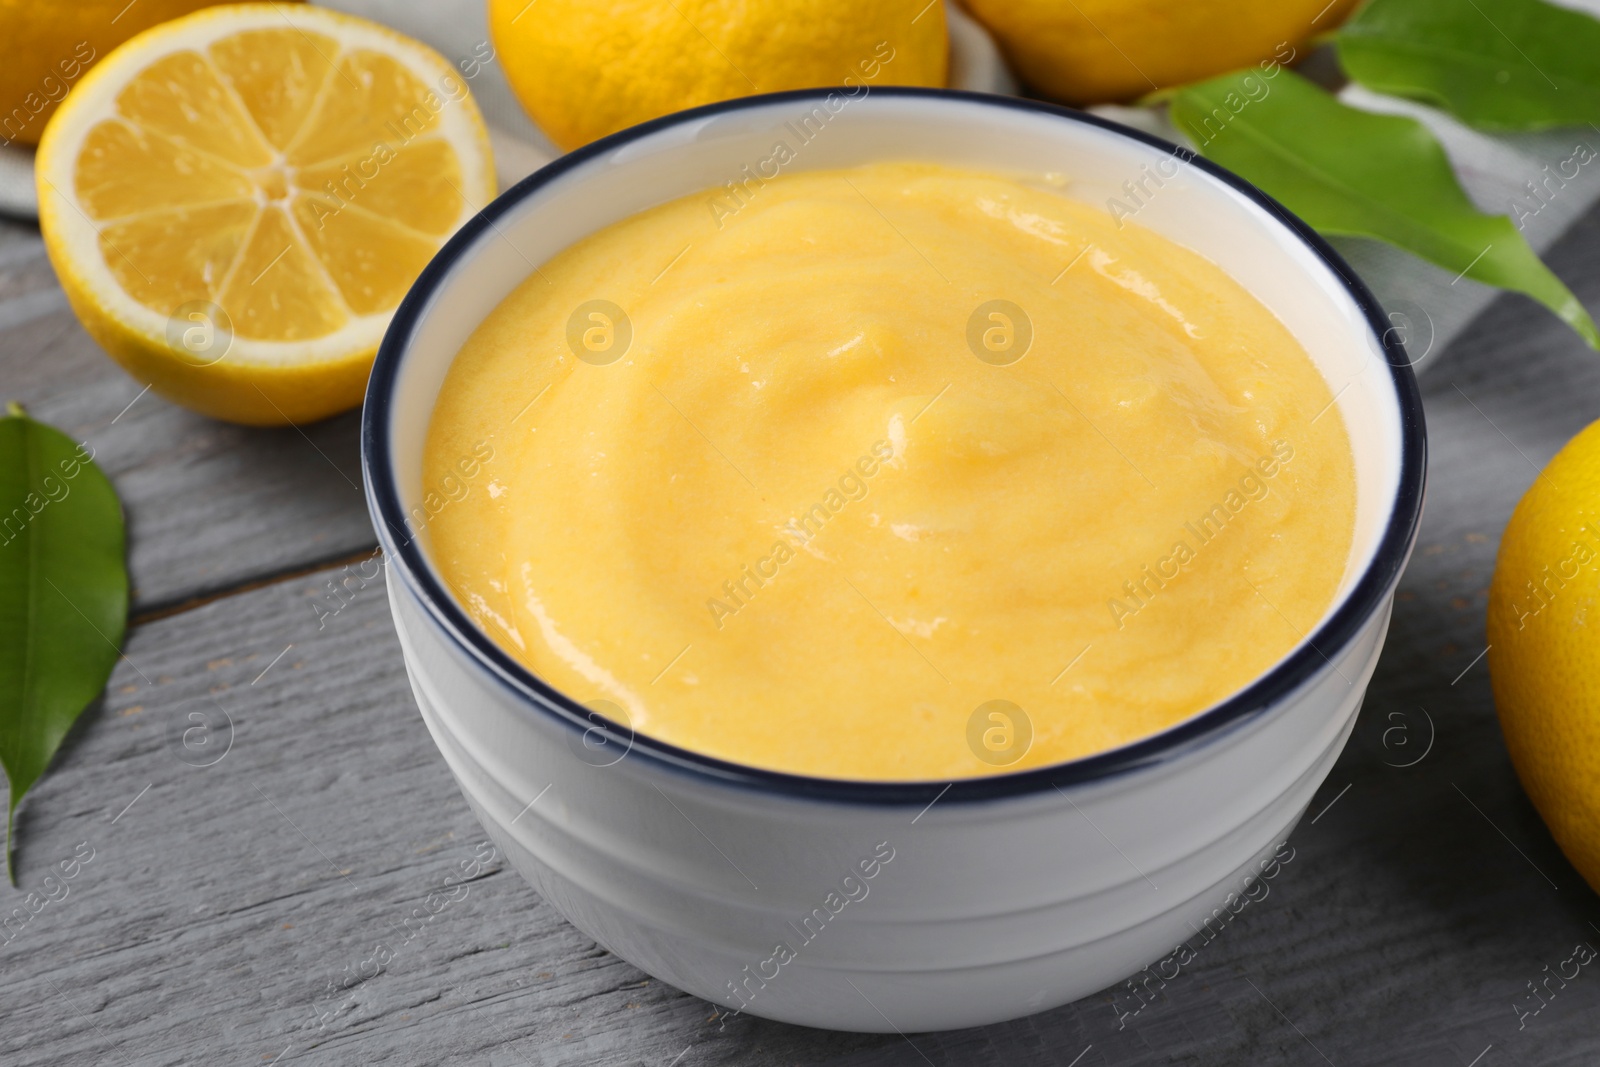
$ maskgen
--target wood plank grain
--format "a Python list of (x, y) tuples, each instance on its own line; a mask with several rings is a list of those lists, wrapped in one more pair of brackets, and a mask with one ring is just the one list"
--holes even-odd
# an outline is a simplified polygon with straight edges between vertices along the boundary
[(0, 220), (0, 401), (19, 400), (35, 416), (88, 443), (116, 486), (128, 514), (134, 611), (141, 613), (269, 575), (347, 556), (375, 544), (362, 493), (357, 441), (358, 415), (352, 412), (300, 430), (244, 428), (204, 418), (147, 393), (106, 356), (76, 322), (55, 279), (36, 228)]

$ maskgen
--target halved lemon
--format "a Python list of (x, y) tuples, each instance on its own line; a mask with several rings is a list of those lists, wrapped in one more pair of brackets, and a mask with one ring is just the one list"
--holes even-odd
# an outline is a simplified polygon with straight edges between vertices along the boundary
[(177, 403), (215, 417), (252, 425), (313, 421), (359, 404), (375, 350), (396, 305), (443, 241), (495, 194), (488, 135), (464, 81), (441, 55), (413, 40), (363, 19), (302, 5), (256, 3), (210, 8), (139, 34), (108, 55), (63, 102), (41, 141), (36, 165), (41, 227), (49, 255), (75, 312), (93, 337), (132, 375)]

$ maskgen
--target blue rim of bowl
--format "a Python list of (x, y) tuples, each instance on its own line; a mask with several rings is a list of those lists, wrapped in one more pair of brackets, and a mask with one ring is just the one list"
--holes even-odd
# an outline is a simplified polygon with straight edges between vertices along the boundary
[(623, 130), (564, 155), (512, 186), (458, 230), (423, 270), (395, 312), (376, 355), (362, 414), (361, 450), (368, 505), (392, 574), (397, 568), (410, 593), (459, 650), (482, 667), (529, 709), (576, 731), (599, 731), (631, 757), (714, 784), (821, 802), (898, 806), (1020, 798), (1060, 787), (1098, 782), (1175, 758), (1263, 715), (1316, 675), (1355, 637), (1397, 582), (1417, 535), (1424, 495), (1426, 444), (1423, 408), (1411, 362), (1378, 301), (1335, 250), (1298, 217), (1248, 181), (1168, 141), (1091, 114), (1028, 99), (946, 89), (875, 87), (868, 97), (913, 98), (1023, 111), (1098, 128), (1172, 154), (1255, 202), (1306, 245), (1337, 276), (1367, 319), (1391, 372), (1401, 423), (1401, 470), (1393, 510), (1370, 564), (1344, 599), (1314, 634), (1266, 673), (1229, 698), (1161, 732), (1114, 749), (1049, 766), (950, 781), (879, 781), (823, 778), (768, 770), (718, 759), (663, 742), (601, 718), (515, 661), (472, 622), (427, 564), (416, 537), (408, 537), (389, 445), (391, 401), (405, 354), (423, 312), (452, 269), (495, 222), (557, 178), (595, 158), (664, 129), (751, 108), (825, 99), (832, 89), (806, 89), (744, 97), (678, 112)]

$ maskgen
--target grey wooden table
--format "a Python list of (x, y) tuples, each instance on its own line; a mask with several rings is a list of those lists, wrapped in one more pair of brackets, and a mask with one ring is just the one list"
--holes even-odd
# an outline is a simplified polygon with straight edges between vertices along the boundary
[[(1583, 940), (1600, 948), (1600, 902), (1563, 859), (1517, 784), (1501, 742), (1482, 659), (1485, 597), (1499, 534), (1517, 498), (1560, 444), (1600, 413), (1600, 362), (1558, 322), (1520, 297), (1498, 300), (1450, 350), (1429, 354), (1430, 489), (1421, 542), (1402, 585), (1386, 650), (1352, 741), (1293, 838), (1294, 856), (1269, 890), (1124, 1026), (1111, 990), (1035, 1017), (983, 1029), (905, 1037), (825, 1033), (741, 1016), (723, 1028), (714, 1007), (648, 978), (569, 926), (487, 846), (411, 703), (360, 488), (355, 414), (301, 430), (248, 430), (207, 421), (145, 393), (102, 355), (72, 319), (31, 225), (0, 223), (0, 394), (93, 446), (128, 506), (136, 606), (125, 657), (19, 815), (21, 892), (0, 887), (0, 915), (20, 906), (59, 861), (80, 856), (75, 876), (0, 944), (0, 1064), (348, 1063), (537, 1065), (872, 1064), (1313, 1064), (1442, 1067), (1596, 1063), (1600, 1058), (1600, 968), (1588, 967), (1537, 1001), (1529, 992)], [(1590, 308), (1600, 309), (1600, 211), (1565, 236), (1550, 259)], [(448, 904), (435, 914), (422, 901), (449, 881)]]

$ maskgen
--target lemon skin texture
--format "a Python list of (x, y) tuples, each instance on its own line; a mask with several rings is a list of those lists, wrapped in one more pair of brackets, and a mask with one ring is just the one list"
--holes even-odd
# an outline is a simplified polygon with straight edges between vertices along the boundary
[(1358, 5), (1354, 0), (1247, 0), (1029, 0), (961, 0), (970, 13), (995, 36), (1012, 67), (1032, 89), (1054, 100), (1077, 105), (1129, 101), (1155, 90), (1188, 83), (1265, 61), (1292, 62), (1312, 35), (1330, 31)]
[(488, 0), (490, 36), (513, 90), (532, 119), (565, 151), (619, 130), (671, 112), (742, 96), (800, 88), (867, 85), (944, 86), (948, 68), (948, 37), (942, 4), (918, 0), (751, 0), (677, 0), (674, 4), (652, 0), (538, 0)]
[(1600, 629), (1600, 584), (1600, 421), (1578, 434), (1558, 453), (1519, 502), (1502, 537), (1490, 591), (1487, 624), (1489, 670), (1500, 724), (1511, 759), (1523, 786), (1568, 859), (1592, 887), (1600, 891)]

